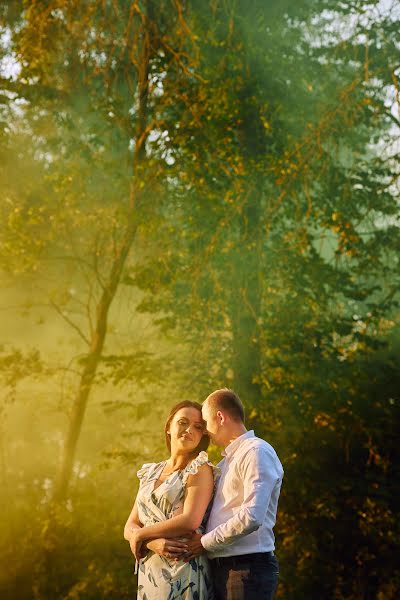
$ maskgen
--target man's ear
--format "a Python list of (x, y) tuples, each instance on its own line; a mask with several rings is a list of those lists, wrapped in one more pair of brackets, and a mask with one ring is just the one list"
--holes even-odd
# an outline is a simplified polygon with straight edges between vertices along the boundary
[(224, 424), (225, 420), (225, 416), (224, 415), (221, 411), (217, 411), (216, 414), (216, 416), (218, 420), (221, 425)]

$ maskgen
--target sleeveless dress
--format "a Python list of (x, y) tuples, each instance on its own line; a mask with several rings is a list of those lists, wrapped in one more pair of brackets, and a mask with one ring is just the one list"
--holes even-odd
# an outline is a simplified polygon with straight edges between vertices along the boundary
[[(202, 555), (193, 559), (188, 563), (181, 561), (170, 560), (153, 552), (149, 551), (147, 555), (139, 561), (138, 570), (138, 600), (214, 600), (214, 595), (208, 560), (206, 556)], [(138, 517), (145, 527), (168, 519), (174, 516), (174, 512), (183, 504), (186, 482), (189, 475), (197, 473), (199, 466), (207, 463), (213, 468), (214, 482), (216, 478), (216, 468), (209, 462), (207, 453), (203, 451), (183, 469), (174, 472), (154, 490), (154, 484), (158, 479), (164, 467), (166, 462), (145, 464), (137, 473), (140, 480), (140, 485), (137, 498)], [(211, 503), (203, 520), (202, 526), (206, 524)]]

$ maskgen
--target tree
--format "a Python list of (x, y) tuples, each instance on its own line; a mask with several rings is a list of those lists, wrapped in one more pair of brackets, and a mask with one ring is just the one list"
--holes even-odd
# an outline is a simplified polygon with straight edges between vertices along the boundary
[[(179, 215), (164, 211), (164, 245), (168, 276), (160, 275), (156, 262), (135, 266), (135, 284), (154, 293), (141, 304), (144, 311), (164, 312), (163, 326), (190, 346), (180, 368), (187, 371), (186, 383), (205, 397), (211, 389), (229, 384), (247, 401), (250, 424), (275, 443), (289, 474), (283, 488), (281, 542), (288, 574), (281, 592), (282, 597), (314, 596), (321, 589), (326, 597), (395, 597), (398, 584), (387, 587), (378, 574), (380, 558), (389, 562), (394, 546), (378, 542), (384, 530), (392, 532), (393, 509), (381, 495), (371, 501), (369, 487), (355, 484), (358, 477), (373, 478), (369, 452), (393, 457), (392, 444), (383, 442), (394, 416), (388, 396), (376, 402), (374, 389), (395, 389), (398, 372), (384, 373), (379, 353), (398, 317), (398, 159), (392, 148), (399, 140), (394, 98), (398, 78), (396, 17), (349, 4), (327, 3), (319, 14), (314, 3), (297, 6), (274, 7), (277, 29), (269, 28), (271, 6), (235, 13), (227, 38), (223, 27), (203, 39), (202, 57), (214, 75), (204, 106), (222, 106), (225, 130), (201, 124), (212, 141), (213, 153), (188, 172), (180, 196), (190, 197)], [(382, 520), (372, 534), (375, 553), (367, 557), (368, 542), (359, 516), (373, 522), (370, 509)], [(347, 561), (339, 555), (350, 529), (356, 542), (347, 546)], [(231, 62), (219, 55), (219, 47), (230, 42)], [(345, 576), (348, 561), (358, 561), (356, 581), (352, 572)], [(353, 465), (349, 463), (348, 442), (354, 433)], [(374, 386), (368, 387), (371, 367), (376, 362)], [(397, 476), (384, 495), (393, 496), (398, 481)], [(372, 568), (375, 573), (372, 584), (365, 576)], [(179, 242), (170, 247), (171, 229)], [(390, 469), (395, 465), (392, 457), (383, 463)], [(345, 20), (344, 39), (337, 26)], [(208, 45), (214, 47), (211, 66)], [(321, 576), (320, 561), (328, 566)], [(303, 500), (299, 510), (299, 487)], [(333, 476), (321, 482), (327, 472)]]
[[(398, 308), (398, 159), (394, 151), (399, 131), (394, 105), (398, 88), (398, 17), (374, 3), (312, 2), (281, 3), (122, 2), (25, 4), (13, 3), (5, 11), (10, 34), (9, 59), (14, 51), (20, 72), (3, 77), (3, 154), (8, 168), (28, 176), (6, 182), (7, 202), (2, 206), (4, 267), (14, 274), (34, 270), (35, 283), (63, 270), (65, 283), (44, 297), (82, 340), (75, 359), (80, 375), (57, 496), (64, 497), (88, 396), (94, 381), (136, 379), (154, 374), (148, 352), (139, 347), (122, 353), (106, 328), (117, 299), (140, 287), (141, 301), (134, 314), (149, 314), (174, 351), (166, 367), (169, 381), (174, 380), (177, 393), (204, 396), (214, 387), (231, 384), (247, 402), (249, 423), (275, 443), (287, 471), (282, 497), (279, 535), (283, 559), (282, 596), (296, 598), (323, 589), (325, 595), (346, 598), (397, 594), (377, 575), (369, 592), (363, 583), (371, 562), (366, 549), (373, 539), (374, 555), (387, 560), (398, 538), (393, 526), (392, 487), (383, 484), (385, 469), (393, 469), (395, 455), (389, 421), (397, 416), (389, 398), (376, 400), (388, 386), (394, 391), (398, 376), (395, 366), (387, 373), (381, 363)], [(339, 553), (345, 543), (347, 561), (358, 561), (356, 582)], [(351, 487), (356, 477), (366, 477), (371, 484)], [(368, 387), (370, 366), (374, 372), (374, 386)], [(355, 532), (353, 545), (347, 542), (349, 528)], [(346, 523), (332, 536), (333, 523)], [(398, 572), (390, 566), (391, 580), (397, 582)], [(70, 582), (57, 584), (65, 595)], [(394, 545), (379, 542), (390, 534)], [(70, 594), (89, 593), (73, 587)]]
[(142, 4), (122, 2), (107, 6), (88, 5), (54, 2), (44, 7), (35, 3), (29, 4), (12, 25), (13, 41), (12, 50), (18, 58), (20, 69), (17, 77), (2, 78), (11, 106), (22, 105), (22, 115), (17, 113), (11, 139), (15, 146), (23, 145), (29, 136), (34, 148), (24, 149), (22, 161), (42, 170), (46, 186), (36, 179), (27, 186), (9, 185), (9, 202), (3, 209), (8, 225), (3, 238), (7, 268), (46, 270), (49, 261), (69, 270), (72, 281), (78, 282), (79, 292), (74, 285), (49, 298), (51, 305), (79, 335), (85, 346), (76, 398), (73, 403), (61, 470), (55, 497), (59, 501), (65, 497), (88, 398), (103, 355), (110, 309), (123, 279), (123, 271), (139, 231), (162, 205), (164, 197), (163, 183), (169, 177), (168, 128), (179, 127), (179, 122), (171, 122), (170, 107), (175, 100), (164, 92), (164, 80), (170, 82), (172, 92), (182, 79), (200, 79), (196, 72), (196, 44), (185, 18), (181, 4), (176, 2), (172, 14), (168, 2), (156, 6), (150, 0)]

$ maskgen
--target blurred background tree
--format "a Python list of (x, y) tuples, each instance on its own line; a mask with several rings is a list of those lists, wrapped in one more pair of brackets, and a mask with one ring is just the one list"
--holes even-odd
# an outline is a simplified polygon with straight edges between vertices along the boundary
[[(400, 537), (395, 502), (399, 485), (396, 437), (399, 420), (398, 310), (399, 202), (399, 2), (151, 2), (57, 2), (12, 2), (3, 7), (1, 102), (2, 260), (9, 322), (17, 320), (19, 306), (48, 333), (22, 336), (18, 351), (5, 335), (2, 367), (6, 381), (20, 351), (22, 369), (12, 405), (2, 427), (21, 440), (21, 421), (33, 410), (27, 399), (37, 387), (37, 431), (17, 453), (19, 473), (7, 461), (16, 444), (5, 437), (3, 470), (21, 498), (4, 523), (5, 554), (14, 569), (3, 576), (2, 585), (9, 598), (123, 598), (131, 595), (134, 584), (121, 529), (135, 492), (135, 466), (162, 457), (161, 423), (170, 405), (183, 397), (203, 398), (214, 388), (227, 385), (237, 390), (247, 405), (249, 425), (276, 447), (286, 470), (277, 528), (281, 575), (279, 598), (395, 599), (400, 589), (400, 574), (395, 559)], [(50, 457), (35, 464), (29, 454), (34, 446)]]

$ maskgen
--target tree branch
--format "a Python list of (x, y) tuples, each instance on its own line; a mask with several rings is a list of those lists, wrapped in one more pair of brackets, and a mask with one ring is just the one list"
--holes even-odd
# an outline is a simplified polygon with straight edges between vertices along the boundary
[(79, 326), (74, 323), (53, 301), (50, 301), (50, 304), (59, 315), (74, 329), (85, 342), (89, 347), (90, 345), (90, 341), (85, 335), (82, 331)]

